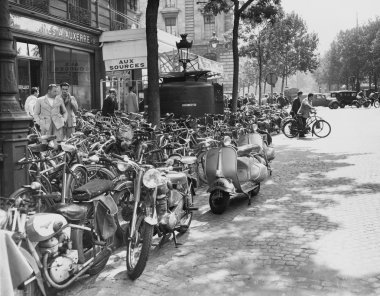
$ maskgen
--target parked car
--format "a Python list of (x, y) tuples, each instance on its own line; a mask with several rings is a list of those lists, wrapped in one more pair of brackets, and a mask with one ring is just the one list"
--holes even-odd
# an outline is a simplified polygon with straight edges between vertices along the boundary
[(332, 93), (330, 95), (332, 99), (329, 105), (329, 108), (333, 109), (337, 109), (338, 107), (343, 108), (348, 105), (349, 106), (355, 105), (356, 97), (357, 97), (357, 93), (356, 91), (344, 90), (340, 90), (342, 91), (338, 91), (330, 92)]
[(313, 106), (319, 106), (328, 107), (331, 102), (332, 101), (330, 97), (328, 97), (324, 94), (320, 93), (314, 93), (313, 99), (312, 102)]

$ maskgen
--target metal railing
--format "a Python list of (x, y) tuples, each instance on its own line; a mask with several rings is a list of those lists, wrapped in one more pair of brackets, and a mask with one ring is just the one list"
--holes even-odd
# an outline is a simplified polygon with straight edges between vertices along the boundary
[(45, 13), (49, 13), (49, 4), (50, 0), (15, 0), (14, 2), (26, 7), (29, 9), (34, 10)]
[(81, 7), (77, 5), (78, 1), (73, 0), (69, 0), (68, 3), (68, 12), (67, 10), (68, 15), (68, 19), (72, 20), (79, 23), (87, 25), (91, 25), (91, 11), (88, 9)]

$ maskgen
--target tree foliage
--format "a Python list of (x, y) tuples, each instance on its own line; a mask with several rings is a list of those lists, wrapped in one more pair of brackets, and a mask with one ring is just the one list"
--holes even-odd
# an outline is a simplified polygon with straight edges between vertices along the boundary
[(359, 90), (362, 83), (369, 82), (375, 82), (376, 89), (380, 68), (380, 19), (378, 18), (367, 23), (367, 24), (343, 31), (339, 32), (335, 39), (331, 44), (329, 49), (322, 59), (324, 61), (320, 66), (321, 68), (318, 72), (327, 74), (320, 78), (320, 82), (328, 85), (329, 89), (333, 86), (338, 87), (344, 84), (351, 88)]
[(232, 110), (235, 112), (237, 108), (237, 102), (239, 83), (239, 53), (238, 48), (239, 28), (240, 20), (249, 20), (253, 23), (258, 24), (268, 20), (272, 22), (279, 11), (281, 0), (247, 0), (243, 2), (238, 0), (208, 0), (208, 2), (203, 9), (207, 13), (212, 13), (216, 15), (220, 13), (226, 13), (233, 11), (234, 18), (232, 34), (233, 67), (233, 78), (232, 101)]
[(265, 26), (257, 26), (247, 22), (243, 32), (243, 39), (245, 43), (240, 49), (240, 55), (247, 56), (258, 59), (259, 67), (262, 67), (263, 75), (261, 75), (261, 83), (265, 79), (266, 73), (273, 72), (282, 78), (282, 91), (286, 77), (293, 75), (296, 71), (305, 72), (316, 70), (319, 62), (317, 52), (318, 38), (315, 33), (309, 33), (306, 25), (303, 19), (295, 13), (286, 14), (282, 12), (277, 14), (277, 18), (274, 22), (270, 22)]

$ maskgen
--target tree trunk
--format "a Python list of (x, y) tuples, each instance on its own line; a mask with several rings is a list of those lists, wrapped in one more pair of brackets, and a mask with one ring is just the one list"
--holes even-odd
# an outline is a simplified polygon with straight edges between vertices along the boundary
[(155, 0), (148, 0), (146, 11), (146, 33), (147, 55), (148, 88), (147, 90), (148, 106), (148, 121), (154, 125), (158, 125), (160, 121), (160, 109), (159, 86), (159, 77), (158, 54), (157, 24), (159, 1)]
[(234, 12), (233, 33), (232, 43), (233, 55), (233, 75), (232, 96), (232, 112), (236, 112), (237, 110), (238, 87), (239, 77), (239, 65), (238, 44), (238, 38), (239, 20), (240, 16), (239, 11), (239, 1), (235, 0), (234, 1)]
[(375, 92), (379, 91), (378, 90), (378, 80), (377, 73), (375, 70), (374, 75), (374, 84)]
[(263, 91), (265, 95), (266, 93), (266, 87), (267, 83), (265, 81), (264, 83), (264, 90)]
[(369, 76), (369, 90), (371, 90), (372, 81), (372, 77), (370, 74)]

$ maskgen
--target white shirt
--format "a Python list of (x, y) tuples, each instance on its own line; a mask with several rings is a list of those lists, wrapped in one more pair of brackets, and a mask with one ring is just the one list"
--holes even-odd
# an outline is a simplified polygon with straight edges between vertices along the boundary
[(33, 95), (31, 95), (26, 99), (25, 104), (25, 110), (29, 115), (34, 116), (34, 108), (37, 101), (37, 97)]
[(51, 107), (52, 105), (53, 107), (54, 101), (55, 98), (53, 98), (47, 97), (48, 101)]

